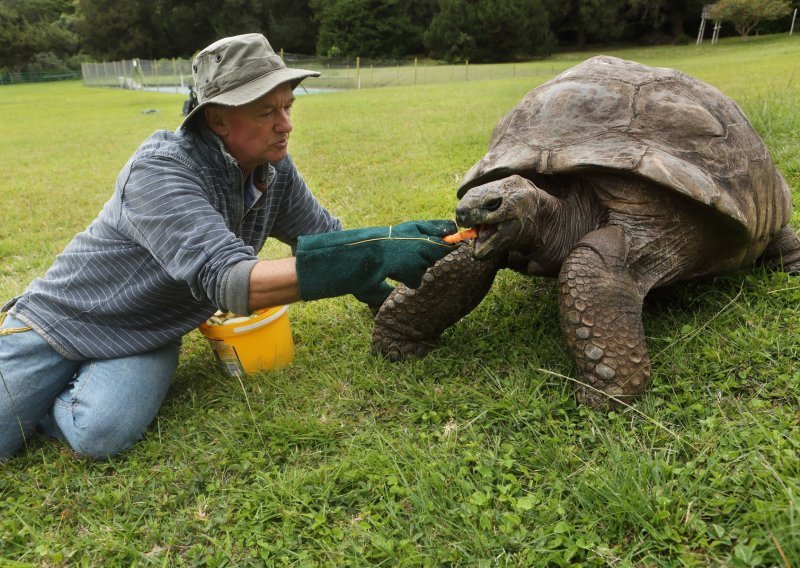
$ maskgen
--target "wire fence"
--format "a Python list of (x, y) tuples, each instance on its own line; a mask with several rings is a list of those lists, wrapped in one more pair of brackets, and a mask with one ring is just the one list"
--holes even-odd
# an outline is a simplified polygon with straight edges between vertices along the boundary
[[(301, 87), (307, 90), (333, 90), (480, 80), (517, 77), (550, 77), (561, 71), (542, 61), (500, 64), (471, 64), (467, 62), (456, 65), (439, 64), (415, 60), (385, 60), (354, 58), (326, 58), (280, 53), (288, 66), (320, 71), (321, 77), (306, 80)], [(134, 59), (119, 61), (82, 64), (83, 81), (85, 86), (151, 90), (186, 93), (192, 82), (191, 61), (174, 59), (151, 60)]]
[(23, 83), (56, 81), (81, 79), (82, 74), (80, 71), (44, 71), (40, 72), (0, 72), (0, 85)]
[(89, 62), (82, 63), (81, 70), (84, 85), (91, 87), (108, 87), (137, 90), (141, 89), (152, 90), (160, 90), (185, 93), (192, 82), (191, 60), (170, 59), (154, 60), (132, 59), (118, 61), (93, 63)]

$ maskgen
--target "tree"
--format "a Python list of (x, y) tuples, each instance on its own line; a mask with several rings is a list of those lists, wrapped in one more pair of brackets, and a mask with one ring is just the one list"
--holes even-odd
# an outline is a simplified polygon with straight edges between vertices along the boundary
[(409, 39), (409, 47), (411, 52), (416, 53), (422, 53), (426, 52), (424, 40), (424, 36), (433, 18), (439, 10), (439, 0), (415, 0), (412, 2), (405, 2), (403, 8), (404, 12), (407, 16), (415, 30), (414, 36)]
[(549, 29), (550, 19), (548, 11), (540, 0), (486, 0), (479, 2), (468, 0), (440, 0), (440, 10), (433, 19), (425, 35), (425, 42), (431, 56), (453, 62), (468, 60), (474, 62), (509, 61), (525, 56), (549, 54), (555, 45), (555, 38)]
[(66, 69), (70, 64), (70, 60), (78, 53), (81, 38), (72, 30), (73, 6), (69, 0), (28, 0), (13, 2), (0, 2), (0, 69), (18, 71)]
[(315, 13), (315, 17), (319, 24), (319, 33), (316, 52), (321, 55), (361, 56), (368, 57), (398, 57), (413, 52), (413, 46), (419, 43), (422, 30), (413, 24), (402, 0), (312, 0), (311, 5)]
[(747, 38), (749, 34), (761, 21), (779, 18), (787, 14), (792, 10), (789, 0), (721, 0), (712, 6), (708, 14), (710, 19), (718, 21), (729, 21), (733, 23), (734, 27), (743, 39)]
[(314, 14), (307, 0), (272, 0), (269, 5), (268, 16), (268, 29), (267, 36), (273, 48), (291, 53), (310, 54), (315, 54), (319, 29), (318, 22), (313, 18)]
[(553, 20), (552, 27), (559, 35), (559, 39), (564, 40), (563, 36), (574, 37), (574, 43), (578, 49), (582, 49), (590, 42), (609, 42), (620, 38), (626, 30), (628, 4), (627, 0), (571, 0), (562, 3), (557, 10), (552, 10), (554, 15), (559, 14)]
[(114, 60), (137, 57), (148, 58), (160, 52), (163, 42), (163, 23), (161, 7), (156, 4), (156, 0), (132, 0), (124, 2), (116, 2), (112, 0), (77, 0), (78, 19), (77, 28), (84, 41), (84, 47), (87, 53), (97, 58)]
[(129, 0), (125, 2), (110, 0), (77, 0), (80, 33), (84, 38), (86, 51), (95, 57), (106, 59), (190, 57), (203, 47), (222, 37), (251, 32), (268, 33), (270, 3), (259, 0), (200, 0), (193, 2), (186, 0)]
[(184, 0), (161, 0), (162, 4), (161, 12), (166, 25), (168, 41), (164, 48), (157, 53), (157, 57), (169, 57), (192, 58), (200, 49), (218, 39), (212, 23), (212, 16), (215, 10), (214, 6), (207, 2), (199, 2), (189, 3)]
[(269, 3), (262, 0), (218, 0), (210, 4), (215, 8), (211, 11), (210, 20), (216, 36), (211, 41), (224, 37), (253, 32), (267, 33), (269, 14)]
[[(80, 34), (85, 40), (85, 50), (94, 57), (105, 59), (192, 57), (198, 50), (222, 37), (253, 32), (264, 33), (275, 50), (305, 53), (314, 52), (317, 39), (317, 28), (308, 0), (129, 0), (123, 3), (110, 0), (76, 0)], [(41, 2), (64, 1), (70, 0), (25, 0)]]
[(644, 23), (649, 24), (652, 28), (659, 29), (666, 26), (666, 31), (675, 38), (685, 35), (685, 23), (687, 18), (700, 17), (704, 5), (708, 3), (708, 0), (630, 0), (631, 7)]

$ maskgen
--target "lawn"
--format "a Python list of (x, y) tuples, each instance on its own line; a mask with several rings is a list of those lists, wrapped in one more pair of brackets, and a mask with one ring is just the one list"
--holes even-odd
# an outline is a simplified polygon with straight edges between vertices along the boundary
[[(175, 382), (160, 413), (144, 440), (123, 456), (105, 463), (79, 458), (59, 442), (33, 437), (24, 452), (0, 466), (0, 565), (21, 566), (283, 566), (800, 566), (800, 278), (755, 269), (657, 291), (647, 299), (645, 324), (654, 373), (648, 392), (630, 409), (603, 414), (577, 405), (571, 391), (576, 372), (558, 328), (554, 281), (502, 272), (484, 303), (445, 334), (439, 348), (425, 359), (395, 364), (370, 355), (371, 313), (351, 297), (294, 305), (289, 312), (298, 354), (290, 367), (236, 379), (221, 375), (198, 331), (187, 336)], [(300, 97), (295, 109), (291, 153), (318, 197), (350, 227), (453, 216), (457, 181), (484, 152), (494, 123), (545, 76), (369, 89)], [(83, 88), (79, 82), (0, 87), (0, 190), (5, 212), (0, 231), (0, 298), (12, 297), (43, 272), (72, 236), (91, 221), (111, 193), (116, 174), (139, 143), (156, 128), (177, 128), (183, 98), (179, 95)], [(610, 51), (616, 55), (681, 69), (716, 85), (739, 102), (763, 137), (800, 204), (800, 37), (771, 36), (711, 45)], [(563, 54), (540, 64), (557, 72), (593, 54)], [(284, 256), (286, 247), (269, 244), (263, 256)], [(799, 205), (791, 223), (800, 229)]]

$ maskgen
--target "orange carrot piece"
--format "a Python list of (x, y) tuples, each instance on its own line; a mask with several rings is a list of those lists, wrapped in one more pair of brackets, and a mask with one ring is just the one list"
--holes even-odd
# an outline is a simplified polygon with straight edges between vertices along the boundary
[(478, 231), (473, 228), (469, 228), (453, 234), (448, 236), (442, 237), (444, 241), (450, 244), (454, 244), (468, 239), (478, 237)]

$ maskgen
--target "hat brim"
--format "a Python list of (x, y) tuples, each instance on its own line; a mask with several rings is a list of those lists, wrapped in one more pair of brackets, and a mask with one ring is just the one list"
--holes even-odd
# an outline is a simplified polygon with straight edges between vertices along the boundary
[(184, 128), (202, 109), (211, 104), (216, 104), (233, 107), (247, 104), (265, 95), (280, 85), (290, 82), (292, 89), (296, 88), (301, 81), (309, 77), (319, 77), (320, 72), (294, 68), (281, 68), (254, 79), (245, 84), (204, 101), (192, 110), (183, 120), (179, 128)]

